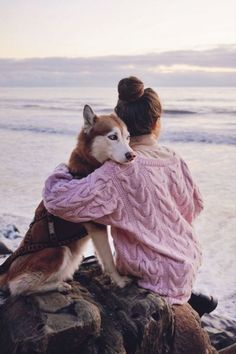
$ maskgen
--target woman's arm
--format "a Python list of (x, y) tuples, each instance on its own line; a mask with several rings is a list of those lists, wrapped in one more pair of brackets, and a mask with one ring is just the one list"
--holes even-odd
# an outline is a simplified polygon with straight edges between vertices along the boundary
[(64, 219), (74, 222), (83, 222), (98, 219), (110, 214), (116, 210), (119, 197), (118, 191), (115, 188), (111, 177), (113, 169), (109, 164), (101, 166), (101, 167), (83, 179), (73, 179), (66, 165), (63, 164), (58, 166), (51, 176), (46, 180), (43, 192), (43, 198), (45, 206), (49, 212)]
[(188, 186), (189, 192), (192, 194), (194, 209), (193, 219), (194, 218), (200, 214), (204, 207), (203, 200), (199, 189), (197, 185), (194, 181), (192, 177), (191, 173), (186, 163), (181, 158), (181, 161), (183, 173), (185, 177), (187, 188)]
[(197, 185), (194, 182), (194, 187), (193, 196), (194, 200), (195, 212), (194, 217), (195, 217), (200, 214), (204, 207), (203, 200), (199, 189)]

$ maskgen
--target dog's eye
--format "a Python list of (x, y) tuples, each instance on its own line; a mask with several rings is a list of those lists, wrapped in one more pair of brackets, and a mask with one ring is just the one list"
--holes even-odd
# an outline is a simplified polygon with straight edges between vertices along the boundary
[(113, 135), (109, 135), (108, 138), (111, 140), (118, 140), (118, 138), (116, 134), (111, 134)]
[(130, 140), (130, 136), (131, 135), (127, 136), (127, 140)]

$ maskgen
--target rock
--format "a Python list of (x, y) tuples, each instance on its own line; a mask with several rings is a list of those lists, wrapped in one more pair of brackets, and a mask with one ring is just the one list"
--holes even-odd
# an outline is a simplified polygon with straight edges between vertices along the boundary
[(100, 314), (97, 307), (77, 295), (73, 300), (66, 295), (54, 293), (50, 293), (40, 296), (33, 296), (23, 297), (16, 299), (10, 299), (7, 304), (7, 308), (1, 316), (0, 340), (1, 346), (1, 353), (27, 353), (31, 354), (36, 353), (66, 353), (69, 347), (69, 353), (76, 353), (76, 348), (78, 349), (83, 343), (87, 339), (91, 336), (96, 336), (100, 333), (101, 319)]
[(8, 248), (1, 240), (0, 243), (0, 255), (4, 255), (11, 254), (13, 251)]
[(71, 282), (72, 291), (63, 294), (56, 292), (49, 292), (45, 294), (14, 298), (8, 298), (4, 306), (0, 307), (0, 354), (20, 354), (25, 353), (34, 354), (38, 353), (51, 354), (122, 354), (129, 353), (144, 354), (168, 352), (173, 332), (173, 316), (170, 308), (163, 299), (133, 284), (124, 289), (119, 289), (110, 283), (109, 278), (101, 273), (100, 267), (88, 265), (74, 276), (76, 280)]
[(12, 224), (10, 224), (6, 225), (3, 229), (2, 227), (1, 232), (2, 236), (6, 238), (7, 239), (13, 240), (19, 238), (21, 238), (21, 236), (19, 232), (19, 231), (16, 226)]
[(115, 354), (162, 354), (166, 353), (181, 354), (212, 354), (217, 352), (210, 345), (206, 333), (201, 329), (199, 317), (189, 304), (170, 307), (164, 299), (153, 293), (132, 284), (123, 289), (118, 288), (110, 282), (109, 278), (103, 274), (97, 263), (83, 264), (71, 283), (73, 289), (67, 293), (49, 292), (45, 294), (14, 298), (7, 298), (6, 303), (0, 307), (0, 354)]
[(197, 312), (193, 311), (192, 307), (188, 304), (184, 304), (179, 306), (174, 304), (172, 307), (175, 318), (175, 328), (173, 342), (173, 354), (216, 354), (217, 350), (211, 346), (210, 340), (207, 332), (203, 330), (200, 322), (200, 318)]
[(207, 314), (209, 315), (204, 315), (202, 319), (202, 323), (204, 327), (207, 331), (209, 335), (212, 345), (219, 350), (226, 347), (236, 343), (236, 321), (232, 319), (219, 316), (215, 314)]

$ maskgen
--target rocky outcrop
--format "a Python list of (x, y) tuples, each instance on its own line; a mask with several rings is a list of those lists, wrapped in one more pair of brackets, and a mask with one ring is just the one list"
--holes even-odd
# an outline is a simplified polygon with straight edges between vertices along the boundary
[(4, 306), (0, 307), (0, 354), (34, 354), (38, 353), (51, 354), (159, 354), (167, 353), (182, 354), (198, 354), (205, 353), (208, 347), (210, 353), (215, 353), (214, 349), (210, 347), (207, 336), (199, 326), (199, 318), (189, 305), (170, 308), (162, 298), (144, 289), (140, 289), (134, 283), (124, 289), (119, 289), (112, 285), (108, 277), (102, 274), (100, 267), (96, 264), (84, 266), (75, 275), (75, 279), (72, 283), (72, 291), (63, 294), (56, 292), (17, 298), (8, 298)]
[(201, 321), (203, 326), (207, 332), (210, 338), (212, 345), (218, 349), (218, 350), (232, 345), (235, 344), (234, 351), (235, 354), (236, 352), (236, 320), (235, 320), (231, 318), (227, 318), (211, 313), (213, 314), (208, 314), (204, 315)]
[(12, 249), (11, 251), (4, 243), (0, 241), (0, 255), (7, 255), (12, 253)]

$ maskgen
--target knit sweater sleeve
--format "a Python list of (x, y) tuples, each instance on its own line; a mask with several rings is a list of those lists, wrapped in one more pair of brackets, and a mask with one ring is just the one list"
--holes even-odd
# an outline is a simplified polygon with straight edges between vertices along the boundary
[(202, 196), (198, 187), (194, 182), (194, 190), (193, 194), (195, 210), (195, 215), (194, 215), (195, 217), (200, 214), (204, 207), (204, 205), (203, 201)]
[(188, 189), (193, 199), (194, 209), (193, 218), (197, 217), (200, 214), (204, 207), (202, 196), (199, 189), (197, 185), (193, 179), (190, 171), (185, 161), (181, 160), (182, 168), (186, 183)]
[(72, 177), (68, 170), (67, 166), (63, 164), (59, 165), (53, 173), (46, 180), (43, 192), (43, 198), (45, 206), (50, 213), (57, 216), (72, 222), (82, 222), (99, 219), (112, 213), (117, 207), (119, 196), (111, 178), (112, 172), (112, 166), (107, 163), (96, 170), (86, 177), (79, 180)]

